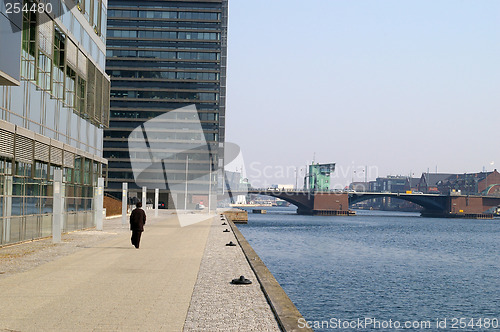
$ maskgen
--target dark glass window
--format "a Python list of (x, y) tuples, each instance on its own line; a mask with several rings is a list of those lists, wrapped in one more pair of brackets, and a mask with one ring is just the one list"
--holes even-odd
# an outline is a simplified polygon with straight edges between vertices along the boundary
[[(37, 20), (36, 13), (31, 11), (23, 11), (23, 20), (22, 43), (22, 74), (21, 74), (24, 79), (34, 81), (35, 79), (36, 57), (37, 50), (36, 49), (36, 44)], [(25, 2), (30, 8), (33, 3), (31, 2)]]
[(52, 82), (53, 86), (52, 88), (52, 92), (55, 98), (60, 99), (64, 99), (64, 82), (65, 60), (65, 41), (66, 37), (56, 25), (55, 29), (54, 42), (53, 70), (52, 75)]
[(78, 83), (76, 91), (76, 105), (78, 112), (85, 118), (89, 118), (86, 114), (85, 95), (86, 97), (86, 82), (82, 77), (78, 77)]
[(40, 50), (38, 53), (37, 72), (37, 84), (42, 90), (47, 91), (51, 91), (51, 72), (52, 62), (51, 58), (44, 53)]
[(75, 107), (75, 103), (76, 81), (76, 73), (72, 68), (68, 67), (66, 67), (66, 81), (65, 88), (66, 92), (65, 101), (67, 106), (72, 108)]

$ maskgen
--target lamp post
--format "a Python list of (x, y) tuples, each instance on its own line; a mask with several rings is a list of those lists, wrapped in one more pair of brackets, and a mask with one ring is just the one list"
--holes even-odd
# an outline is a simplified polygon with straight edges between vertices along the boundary
[(187, 203), (188, 185), (188, 165), (189, 161), (188, 160), (188, 156), (186, 156), (186, 162), (185, 179), (185, 189), (184, 206), (184, 210), (187, 210)]
[(213, 172), (212, 166), (213, 166), (212, 162), (213, 162), (212, 156), (210, 153), (209, 166), (209, 182), (208, 201), (208, 212), (210, 215), (211, 209), (211, 200), (212, 182), (212, 170)]

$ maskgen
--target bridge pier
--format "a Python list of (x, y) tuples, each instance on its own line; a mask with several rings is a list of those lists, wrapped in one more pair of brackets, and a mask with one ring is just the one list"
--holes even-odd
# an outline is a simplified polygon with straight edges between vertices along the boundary
[(313, 210), (311, 209), (307, 209), (297, 208), (297, 214), (300, 215), (313, 215)]
[(311, 194), (310, 199), (312, 203), (311, 206), (307, 207), (302, 206), (297, 208), (297, 214), (302, 215), (327, 216), (346, 216), (355, 215), (355, 212), (349, 210), (349, 199), (347, 193), (314, 193), (316, 194)]
[(302, 215), (337, 215), (339, 216), (354, 215), (355, 213), (349, 210), (349, 197), (348, 193), (321, 192), (299, 191), (264, 190), (255, 189), (253, 190), (248, 190), (248, 194), (255, 194), (266, 195), (279, 198), (297, 206), (297, 214)]
[(422, 217), (433, 218), (446, 218), (469, 219), (493, 219), (493, 214), (481, 213), (453, 213), (442, 211), (428, 211), (424, 210), (420, 213)]
[(459, 218), (482, 219), (492, 219), (494, 214), (485, 212), (490, 209), (500, 205), (500, 198), (496, 197), (478, 196), (448, 196), (447, 205), (449, 210), (444, 213), (444, 217), (451, 218)]
[(347, 193), (316, 193), (314, 196), (314, 201), (311, 215), (330, 216), (345, 216), (354, 215), (355, 213), (349, 210), (349, 197)]

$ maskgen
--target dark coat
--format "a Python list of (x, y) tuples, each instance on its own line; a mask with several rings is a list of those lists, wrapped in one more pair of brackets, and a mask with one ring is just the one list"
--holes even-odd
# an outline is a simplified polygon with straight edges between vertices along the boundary
[(146, 214), (144, 210), (140, 208), (135, 208), (132, 212), (130, 216), (130, 230), (135, 231), (144, 231), (144, 226), (146, 223)]

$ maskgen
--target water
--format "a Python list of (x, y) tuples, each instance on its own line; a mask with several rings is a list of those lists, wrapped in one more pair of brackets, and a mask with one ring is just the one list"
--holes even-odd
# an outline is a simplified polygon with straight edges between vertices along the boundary
[[(307, 321), (330, 321), (334, 325), (324, 325), (315, 331), (329, 331), (340, 320), (354, 320), (369, 317), (382, 321), (431, 321), (434, 331), (437, 319), (446, 319), (446, 330), (452, 329), (453, 318), (483, 319), (487, 318), (500, 320), (500, 220), (470, 220), (422, 218), (419, 214), (376, 211), (357, 211), (357, 217), (316, 217), (294, 215), (295, 208), (266, 208), (268, 214), (261, 215), (249, 213), (249, 223), (238, 227), (295, 304)], [(477, 325), (474, 329), (470, 327), (459, 330), (482, 330)], [(499, 330), (491, 327), (487, 331)]]

